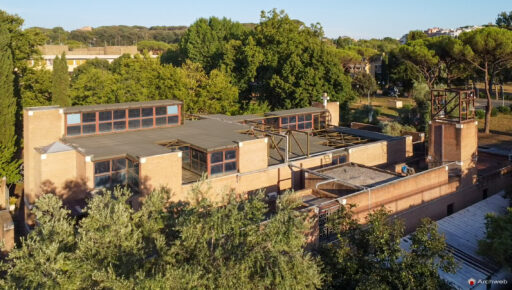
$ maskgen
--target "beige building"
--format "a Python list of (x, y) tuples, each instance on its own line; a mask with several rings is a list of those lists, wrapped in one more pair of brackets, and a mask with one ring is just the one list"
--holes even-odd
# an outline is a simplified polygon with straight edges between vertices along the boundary
[(424, 151), (414, 149), (424, 141), (416, 135), (394, 137), (375, 132), (338, 126), (339, 104), (335, 102), (321, 104), (316, 102), (312, 107), (242, 116), (206, 115), (185, 119), (182, 102), (170, 100), (72, 107), (37, 107), (24, 109), (24, 125), (25, 203), (29, 209), (38, 196), (50, 192), (58, 194), (75, 214), (79, 214), (84, 205), (84, 198), (98, 191), (120, 185), (128, 186), (134, 191), (133, 204), (156, 188), (167, 187), (172, 191), (172, 200), (194, 200), (189, 191), (204, 176), (209, 187), (208, 198), (222, 203), (229, 191), (241, 194), (263, 189), (271, 198), (293, 188), (303, 201), (302, 209), (315, 213), (317, 229), (311, 237), (311, 243), (330, 235), (323, 221), (328, 214), (344, 204), (355, 204), (357, 217), (364, 218), (369, 211), (384, 206), (395, 213), (406, 217), (408, 229), (413, 229), (422, 217), (441, 218), (499, 190), (511, 181), (512, 168), (505, 160), (489, 170), (487, 176), (481, 176), (476, 165), (477, 145), (476, 141), (477, 123), (473, 118), (451, 120), (434, 117), (431, 126), (432, 137), (427, 160)]
[[(110, 63), (124, 54), (134, 55), (138, 53), (136, 46), (115, 46), (95, 47), (77, 48), (71, 49), (66, 45), (45, 45), (41, 47), (40, 46), (42, 66), (47, 69), (52, 70), (53, 68), (53, 62), (56, 56), (60, 56), (65, 52), (69, 72), (71, 72), (78, 66), (91, 59), (101, 59), (106, 60)], [(39, 60), (32, 59), (28, 61), (30, 65), (34, 66)]]

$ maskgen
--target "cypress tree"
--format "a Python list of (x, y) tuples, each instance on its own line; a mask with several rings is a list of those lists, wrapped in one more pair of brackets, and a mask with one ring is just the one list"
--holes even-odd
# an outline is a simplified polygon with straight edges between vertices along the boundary
[(16, 115), (16, 100), (14, 94), (14, 83), (12, 51), (10, 45), (11, 37), (9, 32), (5, 26), (0, 26), (0, 177), (6, 176), (9, 183), (17, 182), (20, 177), (18, 172), (20, 161), (15, 159), (16, 149), (15, 123)]
[(70, 106), (71, 104), (68, 93), (69, 85), (69, 77), (67, 63), (64, 52), (59, 59), (58, 55), (54, 60), (53, 66), (52, 81), (52, 103), (63, 107)]

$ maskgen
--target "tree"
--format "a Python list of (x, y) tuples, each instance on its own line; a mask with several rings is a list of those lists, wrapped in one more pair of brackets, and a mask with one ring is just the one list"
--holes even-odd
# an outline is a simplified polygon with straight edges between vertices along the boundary
[(512, 11), (510, 11), (507, 15), (507, 12), (503, 11), (498, 16), (495, 23), (496, 23), (496, 25), (502, 28), (509, 29), (507, 30), (512, 30)]
[(361, 72), (356, 74), (353, 78), (353, 85), (356, 91), (361, 95), (367, 95), (368, 99), (368, 103), (370, 106), (370, 94), (372, 94), (376, 92), (378, 88), (378, 86), (373, 76), (365, 72)]
[(273, 109), (280, 108), (287, 109), (297, 107), (309, 106), (312, 101), (319, 101), (321, 96), (325, 91), (334, 100), (342, 102), (353, 98), (353, 91), (351, 90), (350, 79), (344, 72), (339, 62), (338, 56), (334, 47), (322, 41), (323, 33), (320, 25), (313, 25), (307, 28), (303, 23), (291, 19), (283, 11), (279, 12), (273, 10), (267, 13), (262, 12), (260, 24), (254, 29), (254, 39), (257, 46), (261, 48), (264, 57), (255, 77), (256, 93), (262, 101), (267, 101)]
[(509, 207), (505, 214), (497, 216), (489, 213), (486, 217), (486, 237), (482, 240), (479, 241), (479, 252), (481, 255), (489, 257), (511, 270), (512, 268), (512, 208)]
[(439, 61), (442, 65), (442, 75), (446, 80), (446, 85), (450, 88), (454, 80), (464, 78), (468, 76), (472, 73), (471, 69), (463, 57), (462, 53), (463, 45), (459, 39), (448, 36), (439, 36), (431, 38), (426, 41), (426, 46), (430, 49), (434, 51), (436, 56), (439, 57)]
[(17, 149), (16, 144), (15, 126), (16, 118), (16, 100), (14, 94), (14, 72), (12, 55), (13, 53), (9, 45), (11, 41), (9, 32), (3, 24), (0, 28), (0, 128), (2, 128), (0, 131), (0, 176), (6, 176), (8, 184), (16, 182), (20, 179), (19, 170), (20, 161), (16, 160), (16, 153)]
[(464, 49), (462, 53), (465, 59), (477, 70), (483, 73), (487, 103), (484, 130), (486, 134), (490, 133), (491, 113), (492, 109), (491, 94), (491, 90), (496, 76), (499, 72), (512, 65), (512, 31), (507, 30), (494, 27), (487, 27), (469, 32), (462, 33), (459, 37), (464, 45)]
[(419, 40), (427, 39), (428, 37), (426, 33), (420, 30), (413, 30), (409, 32), (406, 37), (406, 42), (414, 41)]
[(428, 48), (425, 40), (417, 40), (413, 41), (408, 41), (406, 45), (401, 46), (399, 49), (400, 54), (402, 58), (412, 65), (417, 75), (416, 80), (419, 81), (424, 80), (430, 89), (433, 88), (435, 83), (438, 79), (441, 73), (441, 64), (439, 58), (434, 51)]
[(168, 203), (169, 193), (162, 189), (149, 194), (137, 212), (130, 206), (131, 192), (118, 188), (114, 191), (96, 195), (88, 201), (85, 217), (79, 221), (69, 217), (69, 211), (63, 208), (60, 198), (50, 194), (45, 195), (36, 201), (34, 212), (38, 221), (36, 228), (10, 253), (2, 267), (6, 274), (0, 282), (4, 288), (112, 288), (117, 289), (152, 288), (222, 288), (315, 288), (321, 286), (321, 275), (317, 261), (304, 251), (306, 223), (304, 214), (294, 210), (299, 202), (285, 194), (278, 202), (278, 211), (267, 221), (265, 215), (268, 209), (261, 194), (241, 201), (232, 194), (223, 207), (200, 197), (203, 192), (196, 186), (191, 194), (198, 197), (195, 205), (183, 203)]
[(327, 288), (342, 289), (437, 289), (445, 285), (443, 281), (438, 274), (438, 269), (448, 272), (452, 272), (456, 269), (453, 258), (446, 250), (446, 245), (444, 239), (437, 231), (436, 223), (424, 218), (421, 225), (411, 236), (410, 250), (406, 251), (401, 248), (400, 241), (404, 234), (404, 226), (401, 221), (389, 218), (389, 213), (383, 209), (376, 210), (367, 216), (365, 226), (357, 223), (350, 208), (342, 207), (340, 211), (330, 216), (328, 224), (337, 234), (338, 242), (325, 245), (321, 250), (322, 259), (325, 266), (324, 270), (327, 277)]
[(53, 63), (52, 82), (52, 103), (59, 106), (66, 107), (71, 105), (68, 93), (69, 85), (69, 76), (67, 62), (65, 57), (65, 53), (62, 53), (61, 57), (56, 56)]
[(21, 80), (21, 88), (22, 103), (21, 101), (23, 107), (40, 106), (46, 106), (51, 105), (52, 101), (52, 72), (41, 67), (36, 68), (27, 68), (24, 73)]

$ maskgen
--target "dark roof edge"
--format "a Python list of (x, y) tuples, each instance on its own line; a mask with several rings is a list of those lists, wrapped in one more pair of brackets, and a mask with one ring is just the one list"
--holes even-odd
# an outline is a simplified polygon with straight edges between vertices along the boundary
[(183, 104), (183, 101), (173, 100), (153, 100), (155, 101), (137, 102), (131, 102), (110, 104), (92, 105), (67, 107), (63, 108), (65, 113), (72, 113), (92, 111), (106, 110), (115, 109), (123, 109), (141, 107), (147, 106), (168, 105), (174, 105)]

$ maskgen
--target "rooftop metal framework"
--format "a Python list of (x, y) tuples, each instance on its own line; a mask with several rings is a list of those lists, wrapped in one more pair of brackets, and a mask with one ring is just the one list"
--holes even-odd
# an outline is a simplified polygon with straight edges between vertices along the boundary
[(474, 90), (460, 89), (436, 89), (431, 91), (431, 119), (434, 120), (457, 121), (469, 120), (475, 118), (475, 94)]

